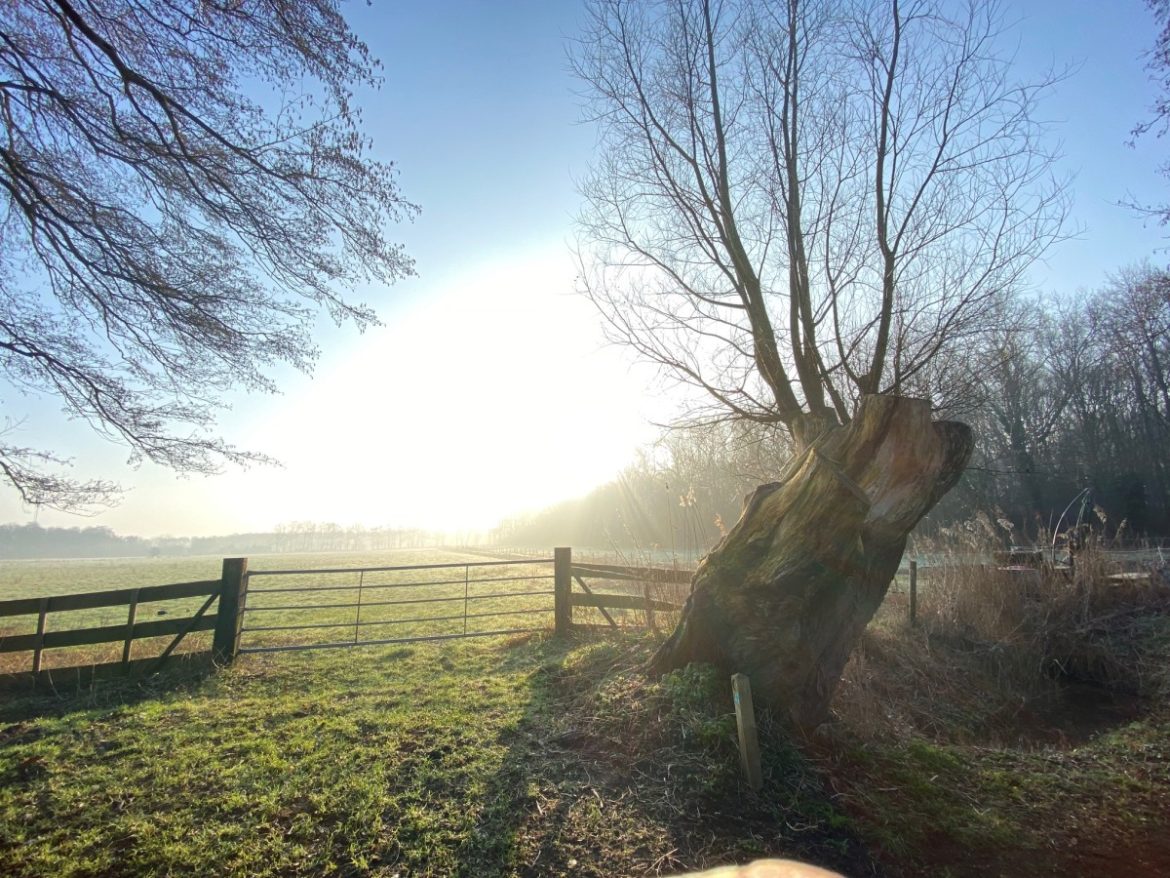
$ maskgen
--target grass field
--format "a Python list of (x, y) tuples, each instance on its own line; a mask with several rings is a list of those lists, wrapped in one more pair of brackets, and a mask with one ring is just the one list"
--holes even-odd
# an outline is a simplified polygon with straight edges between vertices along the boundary
[[(765, 855), (797, 856), (855, 875), (1155, 875), (1170, 865), (1170, 713), (1164, 700), (1134, 697), (1123, 710), (1036, 715), (1038, 701), (1010, 708), (1010, 698), (995, 691), (998, 658), (922, 629), (906, 629), (904, 596), (892, 595), (852, 663), (825, 736), (794, 745), (765, 714), (760, 719), (766, 785), (758, 795), (741, 783), (728, 686), (708, 670), (691, 668), (652, 683), (638, 672), (658, 638), (633, 630), (561, 641), (543, 632), (481, 639), (241, 656), (233, 666), (207, 675), (178, 663), (163, 675), (52, 692), (0, 693), (0, 874), (13, 876), (364, 875), (606, 876), (667, 874)], [(140, 565), (129, 562), (3, 564), (4, 588), (33, 588), (39, 566), (49, 591), (82, 580), (77, 590), (217, 576), (220, 559), (195, 559), (184, 569), (155, 558)], [(305, 555), (252, 561), (252, 567), (307, 567)], [(451, 556), (394, 554), (394, 563), (434, 562)], [(1149, 631), (1170, 638), (1170, 627), (1155, 613)], [(314, 558), (314, 566), (355, 560)]]
[(61, 697), (27, 696), (0, 706), (0, 874), (16, 876), (127, 875), (584, 875), (653, 874), (784, 850), (846, 867), (867, 862), (853, 835), (809, 775), (789, 769), (798, 759), (787, 747), (768, 756), (775, 800), (755, 797), (740, 785), (727, 704), (709, 708), (686, 676), (651, 685), (629, 672), (649, 647), (643, 638), (626, 633), (615, 640), (563, 644), (541, 635), (364, 649), (245, 656), (214, 676), (120, 690), (101, 688)]

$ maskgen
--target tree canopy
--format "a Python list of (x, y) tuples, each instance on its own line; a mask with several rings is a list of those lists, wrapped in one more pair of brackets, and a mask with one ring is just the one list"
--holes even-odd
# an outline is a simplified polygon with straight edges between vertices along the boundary
[(883, 393), (928, 395), (941, 407), (954, 401), (953, 388), (970, 386), (967, 344), (989, 327), (1029, 266), (1060, 236), (1066, 202), (1035, 106), (1052, 79), (1018, 83), (1002, 50), (1002, 10), (994, 1), (885, 0), (878, 2), (715, 0), (652, 2), (593, 0), (590, 27), (573, 55), (591, 117), (601, 125), (603, 153), (582, 188), (588, 204), (582, 219), (583, 285), (608, 322), (613, 335), (705, 399), (698, 416), (786, 424), (800, 437), (849, 420), (863, 394)]
[[(1148, 71), (1157, 91), (1151, 110), (1151, 116), (1134, 127), (1132, 134), (1136, 138), (1153, 132), (1156, 137), (1164, 136), (1170, 128), (1170, 0), (1146, 0), (1146, 4), (1154, 14), (1157, 30), (1156, 38), (1146, 57)], [(1170, 205), (1133, 204), (1138, 210), (1156, 217), (1164, 224), (1170, 223)], [(1160, 169), (1163, 177), (1170, 177), (1170, 162), (1166, 162)]]
[(213, 429), (226, 392), (232, 388), (273, 391), (272, 367), (282, 364), (309, 371), (317, 354), (311, 331), (319, 310), (363, 328), (377, 320), (371, 308), (350, 300), (357, 284), (392, 282), (412, 272), (412, 262), (386, 231), (418, 210), (401, 195), (392, 164), (373, 158), (354, 101), (355, 90), (379, 86), (378, 63), (349, 29), (335, 0), (27, 0), (0, 5), (0, 110), (6, 123), (0, 150), (0, 366), (6, 419), (0, 427), (0, 474), (27, 502), (69, 508), (107, 498), (115, 486), (103, 481), (78, 482), (62, 475), (51, 450), (17, 443), (20, 394), (52, 394), (67, 414), (131, 448), (132, 455), (184, 471), (204, 472), (261, 457), (226, 443)]

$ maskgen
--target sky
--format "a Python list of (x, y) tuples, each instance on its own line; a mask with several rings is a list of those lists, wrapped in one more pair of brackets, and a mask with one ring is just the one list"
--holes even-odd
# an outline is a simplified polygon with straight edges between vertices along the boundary
[[(616, 475), (659, 432), (652, 424), (670, 417), (671, 405), (649, 369), (603, 341), (599, 319), (589, 302), (573, 294), (576, 185), (594, 156), (594, 130), (581, 122), (577, 85), (569, 73), (565, 47), (585, 18), (579, 0), (385, 2), (346, 4), (352, 26), (385, 66), (382, 90), (359, 96), (377, 157), (396, 162), (404, 195), (423, 207), (418, 219), (395, 230), (417, 264), (418, 277), (364, 293), (384, 324), (364, 333), (320, 325), (321, 357), (313, 377), (279, 372), (280, 396), (238, 396), (221, 420), (222, 433), (236, 445), (278, 458), (283, 466), (184, 478), (152, 465), (127, 466), (128, 451), (94, 436), (84, 424), (64, 420), (52, 399), (19, 400), (28, 415), (15, 441), (74, 458), (73, 476), (112, 478), (128, 489), (119, 506), (86, 518), (23, 507), (15, 493), (0, 488), (0, 521), (73, 527), (102, 526), (145, 536), (217, 534), (273, 528), (291, 520), (422, 528), (467, 534), (488, 530), (505, 517), (573, 497)], [(1166, 232), (1117, 205), (1127, 199), (1170, 202), (1170, 184), (1155, 172), (1170, 144), (1151, 138), (1127, 146), (1133, 125), (1145, 118), (1154, 96), (1141, 56), (1154, 40), (1153, 21), (1142, 0), (1027, 0), (1010, 4), (1019, 74), (1027, 78), (1053, 66), (1070, 71), (1040, 108), (1062, 153), (1058, 171), (1072, 176), (1072, 239), (1056, 246), (1032, 272), (1031, 285), (1041, 297), (1071, 296), (1104, 283), (1111, 271), (1143, 259), (1165, 260)]]

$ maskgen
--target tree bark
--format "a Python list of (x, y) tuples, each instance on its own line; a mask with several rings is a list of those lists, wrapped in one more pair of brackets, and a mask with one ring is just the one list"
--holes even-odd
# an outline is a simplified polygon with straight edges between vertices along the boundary
[(883, 599), (900, 562), (910, 530), (957, 481), (970, 456), (973, 444), (970, 428), (958, 422), (932, 422), (929, 402), (895, 396), (866, 396), (848, 426), (830, 428), (808, 444), (789, 467), (782, 481), (763, 485), (751, 495), (737, 524), (699, 565), (679, 625), (649, 663), (655, 676), (696, 661), (714, 663), (728, 673), (748, 673), (758, 701), (788, 716), (795, 726), (810, 730), (825, 720), (830, 702), (852, 648)]

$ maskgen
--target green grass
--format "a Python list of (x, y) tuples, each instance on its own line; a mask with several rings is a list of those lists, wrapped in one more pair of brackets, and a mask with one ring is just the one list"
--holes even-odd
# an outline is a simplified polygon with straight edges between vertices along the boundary
[(38, 559), (0, 560), (0, 598), (7, 599), (97, 591), (117, 588), (216, 578), (220, 577), (222, 560), (218, 557), (186, 557), (71, 559)]
[(851, 835), (805, 770), (769, 761), (769, 787), (776, 799), (754, 796), (740, 784), (728, 706), (713, 691), (709, 673), (649, 683), (633, 670), (652, 644), (628, 633), (614, 640), (568, 644), (540, 636), (243, 657), (233, 667), (201, 679), (153, 681), (153, 688), (109, 686), (64, 697), (24, 696), (0, 706), (0, 874), (16, 876), (145, 875), (579, 875), (650, 874), (770, 853), (791, 853), (843, 866), (865, 861)]
[[(1139, 698), (1140, 710), (1092, 727), (1054, 713), (1028, 739), (1029, 709), (1005, 715), (1003, 692), (989, 699), (991, 657), (905, 625), (904, 607), (890, 605), (866, 637), (865, 661), (852, 665), (838, 700), (839, 718), (823, 740), (793, 743), (766, 715), (759, 716), (766, 786), (756, 795), (741, 781), (727, 681), (708, 668), (692, 667), (652, 683), (638, 671), (658, 640), (633, 630), (561, 642), (544, 632), (521, 636), (246, 656), (209, 676), (179, 662), (162, 675), (33, 693), (0, 693), (0, 874), (13, 876), (374, 875), (594, 876), (668, 874), (766, 855), (796, 856), (856, 875), (1158, 874), (1170, 866), (1165, 814), (1170, 813), (1170, 710), (1164, 700)], [(44, 591), (87, 590), (218, 576), (219, 558), (144, 562), (0, 563), (0, 588), (31, 588), (39, 569)], [(431, 563), (464, 558), (444, 553), (252, 559), (253, 568)], [(1147, 650), (1169, 643), (1170, 616), (1152, 614), (1137, 630)], [(463, 597), (462, 582), (428, 588)], [(298, 611), (272, 611), (272, 618), (292, 618)]]
[[(453, 658), (423, 649), (285, 656), (269, 661), (254, 658), (214, 677), (124, 704), (88, 704), (84, 696), (39, 705), (44, 714), (5, 727), (0, 790), (0, 873), (16, 875), (213, 874), (253, 875), (353, 873), (379, 864), (430, 874), (451, 874), (476, 850), (475, 829), (486, 817), (482, 809), (464, 805), (491, 785), (508, 751), (501, 737), (523, 717), (530, 696), (527, 673), (491, 673), (492, 649), (457, 650), (465, 675), (444, 673), (441, 663)], [(3, 711), (9, 718), (41, 712), (27, 700)]]
[(1115, 729), (1074, 749), (986, 747), (929, 743), (918, 739), (884, 742), (838, 741), (832, 759), (840, 806), (855, 818), (863, 836), (880, 855), (889, 873), (897, 875), (937, 874), (959, 876), (1069, 874), (1163, 874), (1170, 861), (1170, 845), (1165, 835), (1166, 814), (1170, 813), (1170, 734), (1165, 711)]

